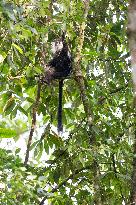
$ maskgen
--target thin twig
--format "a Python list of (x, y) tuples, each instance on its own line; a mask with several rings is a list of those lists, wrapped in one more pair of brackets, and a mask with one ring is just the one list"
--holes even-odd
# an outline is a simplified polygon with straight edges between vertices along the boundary
[(32, 117), (32, 121), (31, 128), (28, 140), (28, 142), (27, 146), (25, 159), (24, 164), (26, 166), (28, 162), (29, 158), (30, 147), (32, 143), (33, 134), (35, 129), (36, 123), (36, 114), (39, 103), (40, 95), (41, 86), (40, 82), (38, 83), (37, 94), (35, 103), (33, 107)]
[[(124, 86), (122, 86), (110, 91), (109, 94), (110, 95), (115, 94), (127, 88), (129, 84), (129, 80)], [(98, 103), (101, 104), (102, 104), (103, 101), (106, 100), (106, 97), (102, 96), (98, 99)]]
[[(68, 180), (70, 179), (74, 179), (74, 176), (78, 174), (84, 170), (91, 169), (92, 167), (92, 165), (87, 165), (89, 166), (83, 167), (80, 169), (75, 170), (75, 172), (70, 175), (63, 181), (50, 191), (49, 193), (54, 193), (60, 188), (64, 185), (65, 185)], [(49, 196), (45, 196), (42, 200), (39, 205), (43, 205), (45, 201), (48, 197)]]

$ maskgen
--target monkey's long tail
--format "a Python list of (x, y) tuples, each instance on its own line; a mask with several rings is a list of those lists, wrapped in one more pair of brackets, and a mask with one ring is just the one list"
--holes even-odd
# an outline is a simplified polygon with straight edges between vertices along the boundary
[(63, 80), (60, 80), (59, 83), (59, 92), (58, 107), (58, 132), (62, 132), (63, 131), (62, 118), (62, 102), (63, 88)]

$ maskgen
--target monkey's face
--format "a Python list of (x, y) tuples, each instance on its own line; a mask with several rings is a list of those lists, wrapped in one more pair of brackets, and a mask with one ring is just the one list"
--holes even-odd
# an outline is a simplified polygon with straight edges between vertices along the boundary
[(57, 51), (57, 53), (62, 50), (63, 46), (63, 43), (61, 39), (57, 39), (56, 41), (52, 42), (51, 49), (51, 50), (54, 55)]

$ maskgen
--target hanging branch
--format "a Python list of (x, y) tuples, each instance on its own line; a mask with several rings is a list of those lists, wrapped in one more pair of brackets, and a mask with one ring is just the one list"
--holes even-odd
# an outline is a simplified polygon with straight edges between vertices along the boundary
[(35, 104), (34, 104), (32, 112), (32, 121), (31, 128), (28, 140), (26, 152), (24, 164), (26, 166), (28, 162), (29, 158), (30, 147), (32, 143), (33, 134), (35, 129), (36, 123), (36, 117), (37, 109), (39, 104), (40, 94), (41, 86), (40, 82), (38, 83), (37, 94)]

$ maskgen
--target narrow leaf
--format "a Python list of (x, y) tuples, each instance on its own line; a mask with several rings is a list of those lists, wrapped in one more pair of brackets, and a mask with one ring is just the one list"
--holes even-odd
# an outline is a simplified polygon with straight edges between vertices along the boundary
[(13, 46), (22, 54), (23, 54), (23, 50), (19, 47), (21, 46), (15, 45), (17, 44), (12, 43), (12, 47)]

